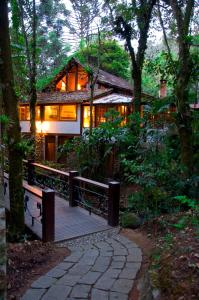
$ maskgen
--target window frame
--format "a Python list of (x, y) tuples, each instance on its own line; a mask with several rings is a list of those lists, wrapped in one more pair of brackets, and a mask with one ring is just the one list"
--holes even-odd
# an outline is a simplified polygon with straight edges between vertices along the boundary
[[(66, 103), (68, 104), (59, 104), (45, 105), (43, 106), (44, 108), (43, 121), (52, 122), (77, 122), (78, 118), (78, 108), (77, 110), (78, 105), (75, 103), (70, 103), (72, 104)], [(68, 106), (66, 105), (75, 106), (75, 108), (76, 118), (72, 120), (70, 119), (65, 120), (61, 120), (60, 116), (61, 112), (61, 106)], [(48, 106), (58, 106), (58, 118), (55, 120), (50, 120), (45, 118), (45, 107)]]

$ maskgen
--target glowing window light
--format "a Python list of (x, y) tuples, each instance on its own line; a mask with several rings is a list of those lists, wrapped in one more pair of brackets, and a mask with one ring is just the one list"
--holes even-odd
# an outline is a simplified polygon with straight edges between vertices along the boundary
[(61, 83), (61, 91), (65, 91), (66, 89), (66, 85), (63, 80)]
[(77, 86), (77, 90), (81, 90), (81, 85), (79, 83)]
[(40, 134), (45, 133), (48, 131), (49, 127), (49, 122), (36, 121), (36, 132), (38, 133), (42, 133)]

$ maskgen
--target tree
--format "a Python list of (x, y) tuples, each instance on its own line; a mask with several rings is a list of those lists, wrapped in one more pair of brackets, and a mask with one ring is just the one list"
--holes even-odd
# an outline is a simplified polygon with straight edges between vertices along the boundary
[[(97, 16), (99, 16), (100, 10), (100, 2), (99, 0), (95, 1), (95, 3), (94, 4), (92, 0), (71, 0), (73, 11), (74, 16), (71, 16), (70, 28), (72, 33), (75, 34), (78, 39), (83, 40), (86, 38), (88, 38), (91, 33), (92, 29), (91, 27), (93, 23)], [(94, 31), (97, 32), (97, 30)]]
[(60, 66), (70, 50), (70, 44), (63, 42), (63, 38), (64, 34), (63, 29), (65, 27), (69, 27), (69, 22), (68, 20), (70, 12), (66, 9), (65, 4), (58, 0), (48, 0), (44, 1), (41, 1), (37, 8), (38, 25), (37, 34), (38, 58), (38, 78), (48, 75), (53, 71), (51, 70)]
[[(157, 0), (134, 0), (128, 3), (124, 1), (119, 2), (114, 0), (106, 0), (105, 3), (109, 10), (111, 23), (113, 27), (115, 32), (126, 42), (126, 47), (129, 52), (131, 60), (132, 66), (132, 77), (134, 84), (134, 108), (135, 112), (140, 112), (141, 106), (142, 79), (142, 73), (143, 65), (144, 61), (145, 51), (147, 47), (147, 41), (149, 28), (152, 15), (153, 8)], [(138, 39), (138, 43), (137, 54), (132, 44), (132, 39)]]
[[(126, 51), (121, 47), (117, 41), (104, 38), (101, 39), (100, 54), (100, 68), (110, 73), (128, 80), (130, 76), (129, 61), (129, 57)], [(97, 41), (92, 42), (89, 47), (85, 47), (79, 50), (76, 55), (80, 61), (85, 62), (85, 58), (88, 56), (90, 57), (93, 64), (95, 65), (97, 62), (98, 49), (99, 45)], [(102, 36), (103, 38), (103, 33)]]
[(21, 138), (17, 104), (18, 104), (17, 97), (15, 92), (11, 53), (10, 41), (9, 32), (8, 11), (7, 0), (2, 0), (0, 3), (0, 72), (0, 79), (2, 91), (2, 96), (5, 113), (9, 118), (9, 124), (7, 130), (8, 157), (9, 159), (9, 185), (10, 207), (10, 224), (9, 231), (11, 235), (18, 236), (23, 233), (24, 227), (24, 214), (23, 201), (22, 178), (22, 158), (21, 154), (20, 147)]
[(181, 160), (184, 165), (187, 166), (188, 170), (191, 171), (193, 166), (193, 159), (192, 136), (191, 115), (189, 106), (188, 95), (188, 89), (191, 75), (193, 67), (193, 63), (191, 57), (190, 48), (191, 38), (190, 33), (191, 19), (193, 15), (195, 1), (193, 0), (182, 1), (174, 0), (170, 0), (170, 4), (172, 9), (173, 16), (175, 19), (178, 38), (179, 55), (178, 62), (178, 68), (176, 78), (175, 92), (176, 102), (178, 113), (178, 128), (181, 144)]

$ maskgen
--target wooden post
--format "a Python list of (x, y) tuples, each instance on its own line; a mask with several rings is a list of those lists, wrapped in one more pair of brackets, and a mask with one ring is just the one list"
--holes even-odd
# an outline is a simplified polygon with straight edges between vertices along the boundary
[(54, 190), (50, 189), (47, 189), (42, 191), (42, 241), (46, 242), (53, 241), (54, 241), (55, 235), (55, 194)]
[(78, 176), (79, 175), (78, 171), (69, 171), (69, 206), (72, 207), (77, 206), (77, 204), (75, 200), (76, 197), (76, 193), (74, 185), (74, 177)]
[(34, 160), (30, 159), (29, 158), (27, 165), (27, 173), (28, 171), (27, 177), (27, 181), (29, 185), (34, 185), (34, 164), (33, 166)]
[(109, 186), (108, 201), (108, 225), (113, 226), (118, 226), (119, 224), (119, 211), (120, 193), (120, 183), (115, 181), (111, 181), (113, 182), (109, 182)]

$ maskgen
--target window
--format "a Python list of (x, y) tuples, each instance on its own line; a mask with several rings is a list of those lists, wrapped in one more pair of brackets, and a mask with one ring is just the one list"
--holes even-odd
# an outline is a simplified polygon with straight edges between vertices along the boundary
[[(84, 106), (83, 111), (83, 127), (85, 128), (89, 128), (90, 126), (90, 106)], [(93, 128), (95, 125), (95, 108), (93, 108)]]
[(65, 91), (70, 92), (78, 90), (78, 91), (82, 90), (86, 90), (88, 83), (88, 75), (86, 71), (79, 65), (74, 65), (68, 70), (67, 75), (65, 75), (57, 82), (56, 86), (56, 90), (59, 91), (63, 92)]
[(76, 105), (61, 105), (60, 108), (60, 120), (63, 121), (75, 121), (77, 118)]
[(45, 106), (44, 109), (44, 120), (49, 121), (58, 121), (59, 119), (59, 106), (57, 105), (53, 105), (51, 106)]
[(106, 122), (106, 117), (105, 119), (104, 115), (107, 111), (108, 108), (105, 106), (98, 106), (97, 109), (97, 122), (98, 124)]
[(30, 112), (28, 104), (27, 106), (20, 106), (19, 109), (19, 117), (20, 121), (26, 121), (30, 120)]
[(40, 106), (36, 106), (35, 111), (35, 120), (39, 121), (41, 119), (40, 114)]
[(124, 105), (119, 105), (118, 107), (118, 111), (120, 114), (120, 116), (124, 118), (122, 122), (121, 121), (121, 125), (125, 125), (127, 121), (127, 107)]

